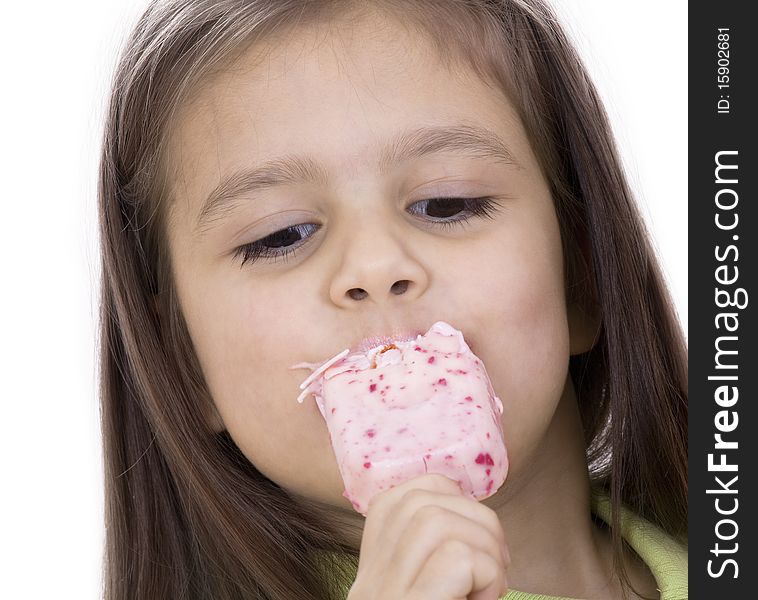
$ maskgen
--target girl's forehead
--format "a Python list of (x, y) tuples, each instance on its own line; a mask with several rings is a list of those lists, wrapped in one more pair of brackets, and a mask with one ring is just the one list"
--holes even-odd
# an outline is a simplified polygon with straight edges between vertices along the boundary
[(461, 53), (460, 59), (443, 62), (427, 34), (408, 27), (391, 16), (376, 10), (367, 10), (359, 16), (345, 16), (338, 22), (319, 22), (295, 28), (286, 28), (250, 46), (232, 62), (218, 68), (195, 85), (195, 92), (179, 111), (174, 126), (179, 129), (206, 124), (222, 126), (229, 120), (234, 127), (241, 121), (262, 123), (279, 118), (290, 123), (294, 113), (305, 118), (319, 114), (337, 99), (337, 108), (351, 107), (359, 103), (367, 111), (375, 112), (378, 107), (366, 105), (372, 99), (400, 118), (410, 109), (409, 104), (423, 105), (423, 111), (444, 110), (445, 103), (455, 103), (457, 93), (461, 103), (479, 100), (471, 109), (477, 111), (482, 102), (496, 103), (511, 110), (510, 102), (500, 87), (480, 79)]
[(530, 153), (523, 128), (510, 101), (501, 89), (484, 81), (463, 64), (445, 65), (434, 53), (433, 45), (421, 35), (387, 22), (375, 27), (369, 22), (359, 22), (344, 30), (307, 28), (247, 49), (233, 64), (203, 82), (190, 102), (181, 109), (171, 134), (168, 153), (175, 172), (181, 172), (186, 194), (195, 195), (217, 184), (223, 174), (270, 157), (303, 153), (320, 155), (325, 163), (342, 172), (369, 166), (379, 157), (378, 150), (403, 131), (426, 126), (474, 126), (502, 139), (515, 157)]
[(397, 22), (373, 12), (354, 20), (350, 20), (348, 26), (332, 23), (316, 23), (269, 33), (262, 39), (251, 44), (234, 58), (217, 67), (198, 82), (187, 106), (188, 111), (202, 107), (215, 107), (221, 101), (228, 101), (240, 87), (247, 89), (252, 85), (259, 84), (264, 87), (286, 80), (290, 83), (316, 70), (319, 78), (328, 81), (332, 79), (348, 80), (356, 84), (364, 77), (395, 77), (407, 69), (412, 74), (426, 62), (435, 62), (435, 53), (429, 40), (420, 32), (410, 31)]

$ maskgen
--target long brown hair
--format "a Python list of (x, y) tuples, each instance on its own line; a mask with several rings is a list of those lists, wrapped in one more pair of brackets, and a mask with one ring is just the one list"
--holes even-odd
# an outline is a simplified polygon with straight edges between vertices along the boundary
[[(371, 3), (346, 0), (164, 0), (151, 3), (126, 42), (114, 76), (105, 125), (99, 175), (99, 210), (102, 257), (100, 360), (102, 426), (104, 449), (106, 542), (103, 589), (107, 600), (132, 598), (283, 599), (327, 599), (349, 588), (358, 558), (330, 516), (304, 499), (295, 499), (251, 465), (226, 432), (214, 435), (207, 418), (212, 402), (176, 298), (165, 232), (168, 197), (163, 149), (173, 115), (210, 73), (221, 70), (254, 43), (263, 42), (270, 34), (324, 20), (357, 18), (366, 7), (384, 9), (432, 41), (444, 61), (462, 61), (491, 85), (501, 87), (517, 109), (550, 187), (561, 228), (568, 300), (600, 314), (603, 321), (594, 348), (570, 361), (570, 372), (577, 389), (593, 483), (608, 490), (613, 508), (614, 567), (622, 581), (629, 583), (621, 561), (623, 543), (617, 521), (622, 503), (681, 540), (687, 539), (687, 383), (685, 342), (650, 242), (627, 185), (604, 110), (582, 64), (551, 11), (542, 0), (377, 0)], [(345, 557), (324, 570), (315, 549), (339, 552)]]

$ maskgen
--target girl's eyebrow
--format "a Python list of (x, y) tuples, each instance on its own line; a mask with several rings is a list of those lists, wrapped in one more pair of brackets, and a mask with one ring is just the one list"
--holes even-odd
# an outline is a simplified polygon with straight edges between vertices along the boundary
[[(294, 183), (315, 183), (327, 185), (329, 175), (321, 164), (308, 155), (286, 155), (281, 157), (268, 160), (259, 165), (232, 173), (224, 177), (208, 196), (196, 220), (195, 235), (201, 236), (213, 227), (213, 223), (234, 212), (240, 202), (240, 197), (263, 189)], [(379, 167), (381, 174), (385, 174), (394, 166), (403, 162), (436, 153), (453, 152), (465, 154), (476, 158), (493, 159), (499, 162), (521, 168), (505, 141), (495, 133), (483, 127), (474, 125), (455, 125), (451, 126), (428, 126), (404, 131), (389, 141), (380, 154)]]

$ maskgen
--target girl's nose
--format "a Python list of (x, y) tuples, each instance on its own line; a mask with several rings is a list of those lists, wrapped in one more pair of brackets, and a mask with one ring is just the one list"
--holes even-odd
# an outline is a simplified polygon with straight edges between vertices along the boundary
[[(395, 282), (390, 289), (391, 293), (398, 295), (404, 294), (408, 289), (410, 282), (407, 280), (400, 280)], [(346, 293), (354, 300), (362, 300), (368, 296), (368, 292), (361, 288), (352, 288)]]
[(408, 239), (403, 240), (398, 232), (393, 232), (375, 222), (360, 231), (349, 233), (349, 241), (343, 248), (343, 255), (333, 276), (330, 288), (330, 298), (335, 305), (347, 308), (362, 306), (368, 303), (380, 305), (400, 302), (407, 303), (422, 295), (428, 284), (428, 275), (424, 266), (411, 250)]

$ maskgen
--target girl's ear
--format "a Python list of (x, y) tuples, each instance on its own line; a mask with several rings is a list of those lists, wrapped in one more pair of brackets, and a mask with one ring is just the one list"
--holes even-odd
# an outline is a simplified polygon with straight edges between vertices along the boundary
[(577, 246), (578, 254), (574, 255), (573, 269), (569, 269), (569, 273), (573, 274), (567, 292), (567, 315), (570, 339), (570, 355), (577, 355), (587, 352), (593, 348), (599, 337), (602, 324), (602, 310), (600, 305), (597, 301), (598, 295), (592, 276), (593, 268), (592, 254), (588, 235), (586, 229), (577, 234)]
[(590, 309), (585, 308), (580, 302), (575, 302), (567, 305), (567, 312), (570, 340), (570, 355), (576, 355), (584, 353), (590, 350), (595, 344), (599, 336), (602, 320), (601, 313), (599, 305), (593, 303)]

